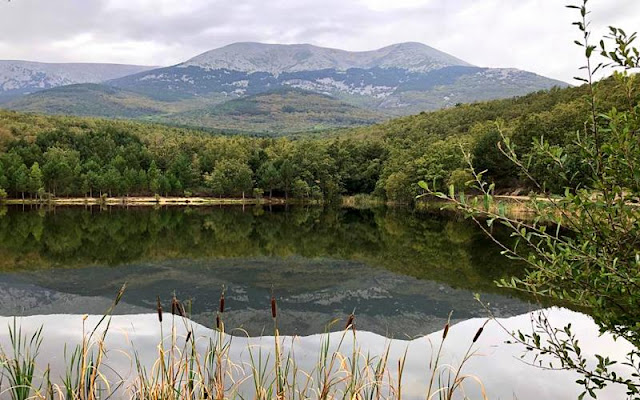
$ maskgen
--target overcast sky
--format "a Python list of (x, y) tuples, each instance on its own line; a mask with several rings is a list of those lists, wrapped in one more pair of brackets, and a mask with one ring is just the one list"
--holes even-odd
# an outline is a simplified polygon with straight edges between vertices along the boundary
[[(571, 25), (576, 13), (563, 7), (569, 0), (10, 0), (0, 0), (0, 59), (19, 59), (50, 62), (103, 62), (154, 65), (173, 65), (208, 50), (238, 41), (255, 41), (273, 43), (306, 43), (349, 50), (369, 50), (400, 42), (413, 41), (422, 42), (479, 66), (494, 67), (515, 67), (570, 82), (580, 64), (580, 52), (572, 42), (578, 33)], [(631, 31), (640, 28), (640, 0), (591, 0), (593, 27), (597, 34), (610, 25), (617, 25)]]

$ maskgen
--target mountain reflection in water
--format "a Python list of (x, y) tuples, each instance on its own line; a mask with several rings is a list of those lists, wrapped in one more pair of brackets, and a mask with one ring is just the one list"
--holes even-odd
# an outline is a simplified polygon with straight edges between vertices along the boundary
[(129, 286), (117, 313), (142, 313), (154, 310), (156, 295), (168, 301), (174, 292), (182, 300), (191, 300), (193, 321), (212, 327), (221, 287), (225, 286), (228, 310), (226, 326), (241, 327), (254, 336), (270, 328), (269, 300), (272, 290), (279, 300), (282, 319), (280, 330), (282, 334), (307, 335), (326, 331), (329, 322), (355, 311), (359, 328), (386, 336), (401, 337), (424, 335), (442, 328), (451, 310), (455, 321), (486, 316), (483, 306), (473, 298), (477, 292), (495, 315), (507, 317), (524, 313), (536, 307), (521, 298), (496, 287), (494, 281), (522, 273), (522, 267), (499, 255), (499, 250), (472, 222), (441, 214), (419, 213), (400, 208), (364, 210), (298, 207), (272, 209), (232, 207), (190, 208), (65, 208), (24, 210), (20, 207), (5, 208), (0, 217), (0, 316), (66, 313), (102, 313), (124, 281)]

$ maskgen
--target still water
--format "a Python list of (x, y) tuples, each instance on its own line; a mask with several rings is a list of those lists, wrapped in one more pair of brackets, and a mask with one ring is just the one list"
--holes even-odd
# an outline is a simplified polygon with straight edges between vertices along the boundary
[(220, 293), (224, 286), (227, 308), (225, 320), (228, 327), (242, 328), (254, 336), (272, 328), (269, 301), (272, 293), (278, 298), (280, 332), (285, 335), (308, 335), (342, 328), (344, 321), (328, 328), (332, 320), (341, 319), (355, 310), (358, 328), (390, 337), (403, 338), (424, 335), (441, 329), (450, 313), (454, 322), (487, 315), (487, 310), (474, 298), (476, 293), (497, 318), (523, 314), (536, 308), (524, 298), (496, 287), (495, 280), (523, 274), (522, 267), (501, 256), (496, 246), (470, 221), (441, 214), (413, 212), (405, 209), (333, 209), (317, 207), (261, 208), (235, 207), (199, 208), (77, 208), (33, 209), (14, 207), (0, 209), (0, 312), (1, 316), (56, 314), (101, 314), (122, 284), (127, 281), (127, 291), (115, 314), (138, 314), (154, 312), (157, 295), (167, 305), (173, 294), (191, 305), (191, 319), (205, 326), (213, 326)]

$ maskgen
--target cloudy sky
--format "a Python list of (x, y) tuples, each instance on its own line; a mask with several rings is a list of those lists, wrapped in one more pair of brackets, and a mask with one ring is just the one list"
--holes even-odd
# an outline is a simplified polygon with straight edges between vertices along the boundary
[[(104, 62), (170, 66), (213, 48), (239, 41), (255, 41), (273, 43), (306, 43), (349, 50), (368, 50), (399, 42), (412, 41), (422, 42), (479, 66), (520, 68), (570, 82), (579, 64), (580, 51), (572, 42), (577, 33), (571, 23), (577, 15), (563, 6), (568, 0), (10, 0), (0, 0), (0, 59), (18, 59), (52, 62)], [(640, 28), (640, 0), (590, 0), (595, 34), (603, 32), (608, 25), (616, 25), (630, 30)]]

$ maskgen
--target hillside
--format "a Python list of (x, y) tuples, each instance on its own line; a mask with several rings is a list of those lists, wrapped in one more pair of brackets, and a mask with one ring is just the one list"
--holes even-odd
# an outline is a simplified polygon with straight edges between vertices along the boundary
[(198, 97), (224, 96), (239, 98), (282, 88), (292, 87), (332, 95), (352, 104), (388, 115), (404, 115), (452, 106), (460, 102), (470, 102), (523, 95), (529, 92), (568, 84), (521, 70), (477, 67), (448, 54), (419, 43), (402, 43), (371, 51), (353, 52), (307, 45), (283, 45), (252, 43), (237, 43), (204, 53), (176, 66), (156, 69), (112, 80), (108, 84), (164, 101), (175, 101)]
[(37, 92), (7, 103), (3, 106), (8, 109), (47, 114), (62, 114), (80, 116), (90, 116), (114, 118), (139, 118), (151, 116), (166, 112), (167, 108), (165, 104), (154, 101), (136, 93), (130, 92), (120, 89), (97, 84), (78, 84), (63, 86)]
[[(253, 43), (236, 43), (206, 52), (174, 66), (150, 69), (146, 67), (90, 64), (6, 64), (11, 73), (3, 77), (0, 63), (0, 104), (4, 100), (3, 108), (33, 112), (116, 118), (151, 119), (167, 123), (256, 134), (289, 134), (369, 124), (393, 117), (452, 107), (458, 104), (517, 96), (566, 84), (522, 70), (478, 67), (421, 43), (400, 43), (375, 50), (355, 52), (303, 44), (288, 45)], [(50, 90), (60, 85), (65, 89)]]
[(34, 92), (61, 86), (82, 83), (97, 83), (133, 74), (154, 68), (155, 67), (132, 65), (84, 63), (48, 63), (14, 60), (0, 60), (0, 103)]
[(380, 114), (357, 107), (329, 96), (299, 89), (284, 88), (232, 100), (222, 103), (211, 100), (196, 99), (177, 102), (162, 102), (134, 92), (99, 84), (79, 84), (65, 86), (34, 93), (5, 104), (6, 109), (45, 114), (58, 114), (112, 118), (141, 119), (169, 124), (220, 130), (237, 133), (245, 133), (278, 135), (372, 124), (383, 120)]
[[(371, 126), (317, 133), (295, 139), (222, 136), (196, 130), (129, 121), (39, 115), (0, 111), (0, 186), (11, 196), (20, 197), (23, 179), (37, 161), (45, 171), (44, 190), (63, 195), (81, 195), (96, 193), (143, 195), (162, 194), (183, 195), (187, 192), (204, 196), (240, 196), (251, 192), (256, 188), (267, 194), (319, 199), (341, 195), (372, 194), (394, 201), (411, 202), (419, 192), (416, 182), (424, 179), (440, 190), (451, 184), (463, 185), (470, 179), (462, 149), (472, 154), (476, 168), (486, 171), (485, 178), (496, 183), (503, 191), (528, 190), (527, 182), (496, 147), (503, 134), (515, 144), (521, 156), (528, 160), (534, 177), (544, 184), (549, 191), (558, 192), (582, 183), (585, 178), (581, 156), (575, 145), (576, 134), (583, 131), (589, 106), (585, 99), (586, 87), (576, 87), (538, 92), (518, 98), (463, 105), (449, 109), (400, 118)], [(239, 114), (245, 118), (260, 118), (263, 113), (281, 113), (283, 120), (297, 113), (295, 106), (305, 100), (315, 107), (343, 106), (337, 100), (299, 91), (284, 91), (254, 97), (249, 101), (239, 100), (214, 107), (201, 117), (221, 121)], [(636, 81), (632, 99), (627, 98), (614, 79), (608, 79), (597, 84), (598, 110), (623, 109), (640, 101), (640, 81)], [(549, 146), (565, 152), (570, 174), (563, 176), (554, 171), (554, 163), (532, 146), (532, 141), (542, 137)], [(277, 102), (260, 100), (275, 95), (279, 102), (289, 99), (279, 110), (263, 108)], [(313, 107), (305, 103), (304, 110)]]
[(288, 89), (284, 88), (228, 101), (217, 106), (158, 117), (157, 121), (187, 126), (204, 127), (234, 132), (249, 132), (275, 135), (311, 131), (326, 130), (331, 128), (373, 124), (382, 119), (380, 115), (368, 110), (362, 109), (336, 99), (330, 96), (297, 89)]

